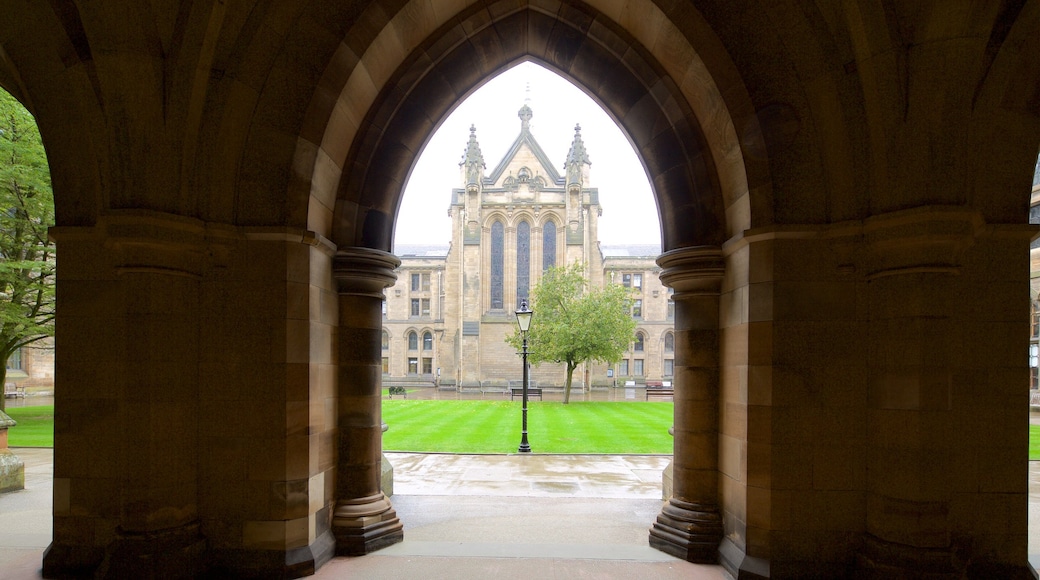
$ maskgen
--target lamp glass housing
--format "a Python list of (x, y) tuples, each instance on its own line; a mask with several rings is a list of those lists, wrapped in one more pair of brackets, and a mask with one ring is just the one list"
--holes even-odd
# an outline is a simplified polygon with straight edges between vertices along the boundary
[(521, 331), (526, 333), (529, 330), (531, 321), (534, 313), (528, 308), (528, 304), (526, 300), (522, 300), (519, 308), (515, 313)]

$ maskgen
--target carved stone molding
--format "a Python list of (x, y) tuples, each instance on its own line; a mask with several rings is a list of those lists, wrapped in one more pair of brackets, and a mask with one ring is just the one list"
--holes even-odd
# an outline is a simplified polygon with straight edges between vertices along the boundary
[(397, 278), (395, 270), (400, 264), (400, 259), (388, 252), (362, 247), (348, 247), (337, 250), (333, 258), (333, 276), (336, 281), (339, 293), (366, 296), (382, 299), (384, 289), (393, 285)]
[(685, 295), (719, 294), (725, 267), (722, 248), (714, 246), (697, 246), (671, 250), (660, 255), (657, 259), (657, 263), (661, 268), (660, 279), (662, 283), (675, 290), (675, 298), (680, 298)]

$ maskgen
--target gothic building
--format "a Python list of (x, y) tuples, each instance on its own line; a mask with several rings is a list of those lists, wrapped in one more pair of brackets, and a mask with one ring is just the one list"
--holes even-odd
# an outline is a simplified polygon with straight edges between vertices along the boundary
[[(592, 186), (591, 163), (578, 125), (561, 173), (547, 157), (531, 130), (532, 109), (526, 104), (519, 110), (520, 132), (498, 164), (489, 173), (473, 126), (461, 163), (461, 186), (452, 190), (449, 211), (452, 221), (452, 240), (447, 247), (396, 248), (401, 261), (396, 282), (386, 293), (382, 343), (385, 384), (408, 382), (470, 389), (501, 390), (518, 372), (516, 349), (505, 343), (505, 337), (515, 331), (515, 311), (550, 266), (582, 263), (591, 285), (622, 284), (632, 293), (632, 315), (639, 325), (625, 357), (610, 364), (591, 364), (579, 368), (574, 378), (586, 386), (606, 386), (621, 382), (670, 381), (673, 370), (674, 336), (670, 327), (674, 313), (668, 289), (658, 280), (657, 246), (602, 248), (598, 238), (598, 219), (602, 213), (598, 189)], [(542, 386), (563, 386), (564, 366), (545, 363), (532, 369), (532, 380)]]

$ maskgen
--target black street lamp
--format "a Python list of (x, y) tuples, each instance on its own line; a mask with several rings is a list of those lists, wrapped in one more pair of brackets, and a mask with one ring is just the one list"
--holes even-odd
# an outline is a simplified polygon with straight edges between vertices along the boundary
[(523, 453), (531, 453), (531, 448), (528, 442), (527, 421), (528, 392), (529, 382), (527, 339), (527, 331), (529, 330), (533, 312), (528, 307), (527, 299), (521, 301), (520, 307), (515, 313), (522, 335), (522, 356), (523, 362), (522, 385), (522, 437), (518, 452)]

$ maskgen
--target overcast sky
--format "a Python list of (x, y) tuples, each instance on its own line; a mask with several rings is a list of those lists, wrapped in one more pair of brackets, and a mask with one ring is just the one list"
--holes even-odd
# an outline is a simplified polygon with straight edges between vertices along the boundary
[(568, 81), (548, 70), (532, 63), (523, 63), (492, 79), (457, 107), (437, 130), (426, 146), (410, 176), (396, 223), (395, 244), (432, 244), (447, 245), (450, 241), (450, 219), (447, 215), (452, 188), (461, 187), (459, 165), (468, 142), (470, 125), (474, 125), (488, 174), (496, 167), (520, 131), (520, 120), (517, 115), (528, 93), (533, 114), (531, 125), (533, 135), (559, 173), (563, 175), (563, 163), (574, 135), (574, 126), (580, 123), (582, 136), (591, 162), (591, 186), (598, 187), (603, 214), (600, 219), (600, 240), (604, 245), (660, 243), (660, 225), (656, 207), (645, 172), (629, 142), (615, 123), (595, 102)]

